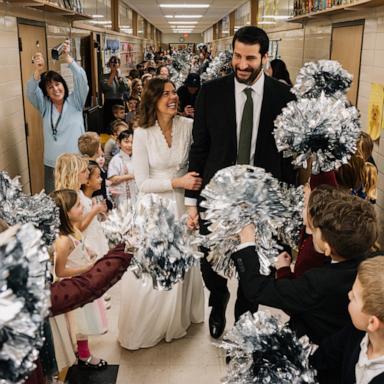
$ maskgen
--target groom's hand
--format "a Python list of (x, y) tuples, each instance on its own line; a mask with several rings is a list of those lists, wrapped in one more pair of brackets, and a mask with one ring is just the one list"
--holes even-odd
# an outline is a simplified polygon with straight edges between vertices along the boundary
[(198, 220), (199, 218), (198, 211), (196, 206), (188, 206), (187, 211), (188, 211), (187, 226), (190, 230), (194, 230), (199, 228), (199, 224)]

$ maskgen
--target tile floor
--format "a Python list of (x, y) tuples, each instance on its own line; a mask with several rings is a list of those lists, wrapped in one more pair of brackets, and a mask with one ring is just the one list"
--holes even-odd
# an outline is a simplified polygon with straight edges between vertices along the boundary
[[(189, 328), (188, 333), (184, 338), (167, 343), (163, 342), (152, 348), (130, 351), (121, 348), (117, 340), (117, 326), (120, 296), (120, 287), (118, 283), (110, 290), (111, 300), (111, 308), (108, 312), (110, 329), (108, 334), (90, 339), (91, 349), (94, 354), (105, 359), (111, 364), (116, 364), (120, 365), (116, 384), (191, 384), (208, 384), (221, 383), (220, 379), (225, 376), (226, 363), (225, 365), (224, 351), (213, 345), (214, 340), (209, 335), (208, 323), (209, 309), (206, 304), (205, 319), (205, 323), (193, 325)], [(227, 329), (233, 326), (234, 321), (233, 310), (237, 287), (237, 280), (232, 280), (229, 285), (231, 293), (231, 298), (227, 308)], [(206, 303), (208, 299), (208, 291), (206, 291)]]

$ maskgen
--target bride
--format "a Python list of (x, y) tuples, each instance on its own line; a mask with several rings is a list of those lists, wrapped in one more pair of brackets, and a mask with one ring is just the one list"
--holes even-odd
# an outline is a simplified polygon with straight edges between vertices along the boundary
[[(156, 78), (149, 81), (143, 94), (140, 127), (135, 130), (133, 145), (133, 160), (134, 174), (140, 194), (155, 193), (174, 202), (175, 212), (179, 218), (184, 212), (184, 189), (200, 190), (202, 180), (196, 172), (186, 173), (189, 151), (192, 141), (192, 120), (177, 115), (178, 107), (178, 96), (173, 83), (166, 79)], [(154, 290), (152, 286), (152, 280), (147, 276), (144, 281), (138, 279), (129, 271), (123, 276), (118, 338), (122, 347), (133, 350), (140, 348), (154, 346), (163, 339), (167, 341), (183, 337), (191, 323), (198, 323), (204, 320), (204, 299), (202, 279), (199, 267), (196, 266), (186, 273), (184, 281), (178, 283), (169, 291), (162, 291)]]

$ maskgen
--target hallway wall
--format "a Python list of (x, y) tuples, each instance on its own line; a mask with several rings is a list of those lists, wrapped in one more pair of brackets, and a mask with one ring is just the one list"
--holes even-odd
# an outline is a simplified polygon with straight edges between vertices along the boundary
[(0, 170), (6, 170), (13, 177), (20, 175), (25, 192), (29, 192), (29, 172), (24, 117), (22, 89), (18, 43), (17, 25), (15, 17), (7, 16), (0, 16), (0, 48), (1, 52), (0, 59), (0, 158)]

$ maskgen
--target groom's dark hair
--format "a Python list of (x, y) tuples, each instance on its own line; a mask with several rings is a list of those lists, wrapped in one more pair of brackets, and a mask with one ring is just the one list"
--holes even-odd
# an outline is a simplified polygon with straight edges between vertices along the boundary
[(251, 45), (260, 44), (260, 54), (263, 56), (268, 52), (269, 48), (269, 40), (268, 36), (264, 30), (260, 28), (253, 26), (246, 26), (237, 30), (234, 35), (232, 43), (232, 47), (234, 50), (235, 42), (238, 41), (245, 44)]

